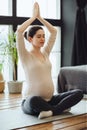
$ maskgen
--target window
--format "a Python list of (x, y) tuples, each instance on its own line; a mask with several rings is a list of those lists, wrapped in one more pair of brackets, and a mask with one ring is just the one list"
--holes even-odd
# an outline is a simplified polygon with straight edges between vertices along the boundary
[(12, 0), (1, 0), (0, 5), (0, 15), (5, 16), (12, 16), (12, 5), (11, 7), (12, 3)]
[[(56, 84), (58, 73), (60, 69), (61, 63), (61, 16), (60, 3), (61, 5), (60, 0), (56, 0), (52, 1), (48, 0), (16, 0), (3, 0), (0, 5), (0, 42), (4, 35), (5, 39), (8, 32), (9, 26), (9, 25), (12, 26), (14, 31), (16, 30), (17, 26), (21, 24), (21, 23), (27, 19), (32, 16), (32, 7), (34, 2), (37, 1), (39, 3), (41, 11), (41, 16), (45, 18), (51, 22), (58, 30), (58, 33), (56, 41), (50, 56), (50, 58), (52, 65), (52, 75), (55, 86), (56, 86)], [(25, 77), (23, 69), (21, 65), (20, 61), (19, 59), (18, 66), (18, 79), (21, 80), (25, 80)], [(12, 80), (12, 71), (10, 68), (10, 72), (8, 68), (9, 75), (6, 74), (8, 73), (3, 74), (5, 75), (5, 80)], [(46, 32), (46, 40), (49, 34), (45, 27), (44, 28)], [(5, 66), (4, 71), (4, 72), (7, 72), (7, 66)], [(3, 36), (2, 34), (1, 36), (1, 32), (3, 32)], [(5, 6), (4, 4), (5, 2)], [(21, 6), (20, 4), (21, 2)], [(22, 74), (22, 78), (21, 76)]]
[[(41, 16), (45, 18), (58, 19), (60, 19), (60, 0), (53, 0), (55, 1), (47, 0), (37, 0), (38, 4), (39, 2), (40, 8)], [(32, 15), (32, 10), (33, 4), (35, 0), (25, 0), (27, 1), (23, 0), (18, 0), (17, 3), (17, 16), (27, 17), (31, 17)], [(21, 7), (20, 5), (21, 2)]]
[(12, 80), (12, 66), (11, 59), (10, 61), (6, 55), (4, 55), (4, 51), (3, 47), (7, 44), (8, 44), (8, 36), (9, 28), (11, 28), (11, 26), (5, 25), (0, 25), (0, 44), (3, 44), (1, 45), (3, 46), (0, 45), (0, 63), (3, 63), (3, 68), (4, 78), (6, 81), (11, 80)]

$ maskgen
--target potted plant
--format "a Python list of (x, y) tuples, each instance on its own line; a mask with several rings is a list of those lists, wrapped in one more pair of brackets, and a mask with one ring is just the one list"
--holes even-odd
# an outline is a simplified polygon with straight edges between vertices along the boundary
[(15, 32), (10, 29), (8, 34), (8, 38), (7, 41), (5, 40), (6, 43), (7, 42), (4, 47), (4, 54), (6, 58), (4, 59), (8, 61), (5, 62), (8, 62), (9, 67), (10, 66), (12, 66), (13, 70), (12, 68), (13, 71), (12, 80), (7, 82), (8, 88), (9, 93), (21, 93), (22, 89), (22, 86), (23, 82), (22, 81), (18, 81), (17, 75), (18, 61), (18, 55), (16, 45), (16, 34), (14, 33)]
[(9, 93), (21, 93), (22, 89), (22, 87), (23, 81), (18, 81), (17, 75), (18, 61), (18, 55), (16, 45), (16, 35), (12, 30), (10, 33), (9, 31), (8, 37), (8, 41), (9, 43), (6, 47), (6, 52), (8, 55), (10, 60), (11, 59), (12, 60), (13, 68), (13, 80), (12, 81), (8, 81), (8, 84), (7, 82), (8, 86)]

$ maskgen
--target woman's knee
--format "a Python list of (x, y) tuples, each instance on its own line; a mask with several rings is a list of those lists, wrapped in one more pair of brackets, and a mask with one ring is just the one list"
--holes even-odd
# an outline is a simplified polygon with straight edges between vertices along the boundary
[(24, 113), (26, 114), (30, 113), (27, 111), (27, 107), (25, 105), (26, 100), (24, 99), (21, 104), (21, 107)]
[(37, 105), (37, 101), (38, 97), (36, 96), (31, 96), (33, 97), (28, 97), (28, 98), (22, 101), (22, 106), (21, 104), (22, 108), (22, 111), (23, 109), (24, 113), (29, 114), (35, 113), (33, 111), (33, 109), (35, 109)]
[(75, 94), (79, 97), (77, 98), (81, 98), (82, 100), (83, 96), (83, 91), (79, 89), (76, 89), (74, 90)]

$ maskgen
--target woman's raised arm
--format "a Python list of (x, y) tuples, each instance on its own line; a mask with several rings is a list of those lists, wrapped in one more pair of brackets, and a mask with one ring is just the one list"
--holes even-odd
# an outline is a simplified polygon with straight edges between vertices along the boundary
[(24, 33), (26, 30), (32, 23), (37, 17), (38, 13), (38, 8), (36, 3), (34, 3), (33, 9), (33, 13), (32, 17), (27, 20), (24, 22), (18, 27), (16, 32), (17, 36), (17, 47), (19, 55), (22, 61), (23, 60), (25, 59), (25, 54), (27, 57), (27, 51), (25, 47), (24, 38)]

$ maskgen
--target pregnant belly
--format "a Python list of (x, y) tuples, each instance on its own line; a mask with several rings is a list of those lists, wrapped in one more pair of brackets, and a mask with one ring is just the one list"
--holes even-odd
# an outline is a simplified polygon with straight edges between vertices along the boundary
[(37, 90), (36, 91), (38, 96), (39, 96), (46, 100), (50, 100), (53, 95), (54, 91), (54, 87), (53, 83), (49, 83), (51, 84), (45, 84), (38, 86)]
[(52, 97), (54, 92), (54, 88), (53, 81), (52, 80), (48, 80), (42, 81), (39, 80), (39, 81), (29, 83), (28, 86), (28, 90), (27, 91), (29, 95), (38, 96), (39, 96), (46, 100), (50, 100)]

